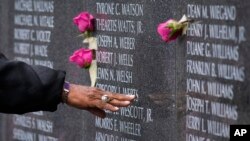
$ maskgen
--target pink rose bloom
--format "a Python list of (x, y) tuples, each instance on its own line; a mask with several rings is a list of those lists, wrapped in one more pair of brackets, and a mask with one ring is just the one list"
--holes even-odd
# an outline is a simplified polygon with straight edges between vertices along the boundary
[(183, 26), (176, 21), (172, 19), (171, 19), (167, 21), (158, 25), (157, 31), (165, 42), (169, 42), (176, 39), (176, 38), (182, 34)]
[(83, 12), (81, 13), (73, 19), (74, 23), (78, 26), (78, 28), (80, 31), (81, 32), (92, 31), (94, 30), (94, 17), (90, 14), (87, 12)]
[(80, 49), (75, 51), (72, 56), (70, 56), (69, 60), (74, 63), (78, 65), (81, 68), (89, 68), (92, 62), (93, 58), (92, 50), (83, 48)]

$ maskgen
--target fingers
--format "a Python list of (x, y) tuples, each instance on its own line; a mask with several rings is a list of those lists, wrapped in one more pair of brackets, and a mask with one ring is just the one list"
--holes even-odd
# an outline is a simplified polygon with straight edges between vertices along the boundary
[[(132, 96), (127, 95), (114, 93), (105, 91), (101, 89), (90, 87), (72, 84), (71, 83), (70, 91), (67, 104), (76, 108), (87, 110), (93, 114), (99, 117), (104, 118), (106, 115), (104, 110), (108, 110), (114, 112), (118, 111), (120, 106), (121, 107), (125, 107), (130, 105), (135, 98), (135, 96), (131, 95)], [(104, 96), (106, 96), (111, 99), (106, 101), (101, 98)]]
[(106, 91), (103, 91), (102, 96), (108, 96), (111, 100), (107, 102), (103, 101), (100, 102), (102, 103), (98, 103), (104, 105), (102, 106), (101, 107), (107, 110), (109, 110), (114, 112), (120, 109), (117, 107), (126, 107), (130, 105), (131, 103), (135, 98), (135, 96), (133, 95), (127, 95), (114, 93)]
[(105, 94), (109, 96), (110, 98), (119, 100), (120, 101), (131, 101), (135, 99), (135, 96), (133, 95), (128, 95), (113, 93), (109, 92), (105, 92)]
[(120, 110), (119, 109), (119, 107), (126, 107), (132, 103), (129, 101), (121, 101), (114, 99), (113, 100), (107, 103), (103, 103), (103, 102), (100, 104), (98, 105), (102, 105), (98, 107), (101, 109), (104, 109), (109, 110), (113, 112)]
[(111, 105), (112, 105), (120, 107), (125, 107), (131, 104), (131, 102), (129, 101), (120, 101), (116, 99), (114, 99), (109, 102)]
[(96, 106), (100, 109), (101, 109), (105, 110), (103, 109), (108, 110), (114, 112), (118, 111), (119, 109), (119, 108), (115, 106), (108, 103), (105, 103), (101, 102)]
[(97, 98), (101, 98), (101, 96), (106, 95), (110, 98), (112, 99), (116, 99), (120, 101), (131, 101), (135, 99), (135, 95), (128, 95), (115, 93), (102, 90), (103, 89), (96, 88), (92, 88), (93, 93), (92, 96), (96, 98), (99, 97)]

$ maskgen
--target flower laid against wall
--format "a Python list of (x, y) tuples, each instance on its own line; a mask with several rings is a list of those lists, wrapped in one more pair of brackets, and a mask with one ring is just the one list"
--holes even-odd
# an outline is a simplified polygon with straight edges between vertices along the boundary
[(157, 31), (161, 37), (165, 42), (169, 42), (178, 39), (176, 38), (186, 33), (186, 31), (188, 24), (192, 22), (193, 21), (189, 19), (184, 15), (181, 20), (177, 21), (173, 19), (170, 19), (165, 22), (158, 25)]
[(96, 81), (97, 77), (97, 63), (95, 59), (95, 56), (97, 48), (97, 41), (95, 37), (93, 37), (92, 33), (94, 30), (94, 16), (90, 14), (87, 12), (81, 12), (80, 14), (76, 16), (73, 20), (74, 24), (78, 27), (79, 31), (83, 34), (81, 34), (83, 38), (83, 43), (88, 44), (88, 48), (85, 48), (83, 47), (75, 51), (71, 57), (70, 55), (69, 61), (75, 63), (78, 67), (88, 69), (90, 74), (91, 84), (91, 86), (95, 86)]
[(71, 57), (70, 55), (70, 61), (76, 64), (81, 68), (86, 68), (86, 69), (90, 67), (93, 59), (94, 50), (82, 48), (80, 49), (75, 51)]
[(87, 12), (82, 12), (72, 20), (74, 21), (74, 22), (77, 26), (80, 32), (84, 34), (83, 35), (87, 37), (92, 36), (90, 35), (94, 30), (94, 19), (93, 15), (92, 15)]

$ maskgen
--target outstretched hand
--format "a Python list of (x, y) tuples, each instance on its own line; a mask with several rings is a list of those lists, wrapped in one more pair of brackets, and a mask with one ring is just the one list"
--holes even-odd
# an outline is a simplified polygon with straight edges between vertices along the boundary
[[(83, 85), (70, 84), (70, 89), (68, 97), (67, 104), (76, 108), (83, 109), (88, 111), (97, 116), (104, 118), (106, 115), (104, 110), (109, 110), (114, 112), (120, 109), (118, 108), (120, 107), (128, 107), (135, 98), (136, 97), (133, 95), (126, 95), (114, 93), (102, 90), (94, 87), (82, 86)], [(101, 100), (102, 96), (104, 96), (104, 95), (108, 96), (111, 100), (109, 102), (105, 102)]]

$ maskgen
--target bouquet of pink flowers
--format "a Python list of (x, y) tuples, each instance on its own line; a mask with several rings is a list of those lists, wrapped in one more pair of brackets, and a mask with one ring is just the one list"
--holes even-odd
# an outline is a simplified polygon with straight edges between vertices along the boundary
[(78, 28), (80, 32), (84, 39), (83, 42), (89, 44), (89, 46), (90, 47), (86, 48), (83, 47), (75, 51), (71, 57), (70, 55), (69, 61), (74, 63), (81, 68), (89, 69), (91, 80), (91, 86), (94, 86), (96, 81), (96, 74), (97, 64), (95, 58), (95, 53), (97, 49), (97, 45), (96, 38), (92, 37), (91, 33), (94, 31), (94, 17), (90, 14), (87, 12), (82, 12), (74, 18), (73, 21)]
[[(93, 53), (95, 53), (93, 49), (88, 49), (82, 48), (80, 49), (75, 51), (71, 57), (70, 56), (70, 61), (78, 65), (79, 67), (84, 68), (89, 68), (91, 65), (93, 58)], [(85, 35), (90, 35), (90, 34), (94, 29), (94, 17), (90, 14), (87, 12), (83, 12), (81, 13), (73, 19), (74, 22), (77, 26), (80, 32), (84, 34)], [(91, 36), (85, 36), (88, 38)]]

